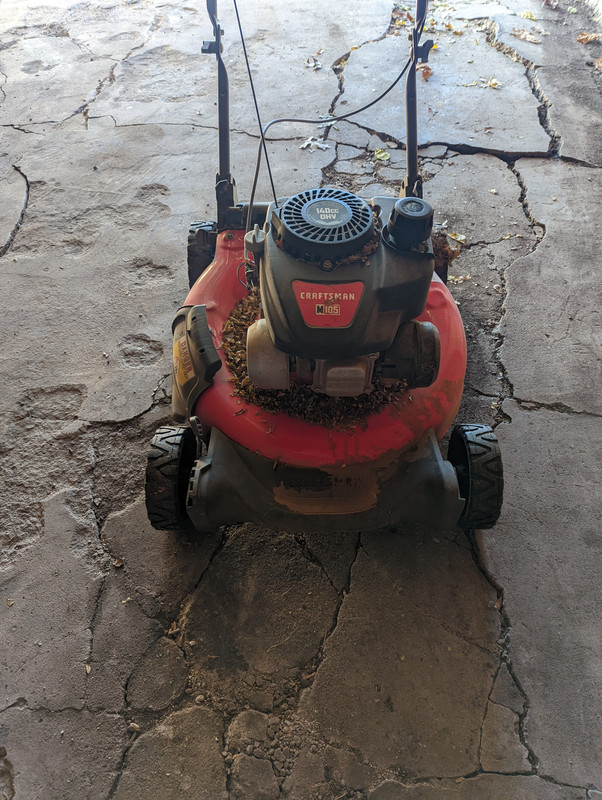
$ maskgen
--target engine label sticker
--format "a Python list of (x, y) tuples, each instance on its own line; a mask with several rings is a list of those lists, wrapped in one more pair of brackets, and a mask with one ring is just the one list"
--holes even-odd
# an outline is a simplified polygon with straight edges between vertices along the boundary
[(308, 327), (327, 328), (344, 328), (350, 326), (357, 310), (363, 291), (364, 285), (361, 281), (339, 284), (320, 284), (297, 280), (292, 283), (296, 299), (304, 321)]

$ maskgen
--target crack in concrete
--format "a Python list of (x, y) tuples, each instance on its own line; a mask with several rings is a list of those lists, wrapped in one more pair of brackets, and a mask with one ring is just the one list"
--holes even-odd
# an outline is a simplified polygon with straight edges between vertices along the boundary
[(102, 577), (96, 598), (92, 617), (89, 628), (90, 636), (88, 654), (85, 660), (86, 672), (86, 678), (84, 688), (84, 696), (83, 701), (85, 710), (87, 708), (88, 690), (88, 679), (90, 672), (90, 667), (93, 650), (95, 633), (98, 622), (98, 618), (103, 597), (106, 586), (106, 577)]
[(85, 129), (88, 130), (88, 109), (98, 98), (106, 84), (111, 85), (116, 82), (115, 71), (118, 64), (114, 64), (111, 68), (108, 75), (100, 80), (95, 89), (92, 98), (81, 105), (64, 119), (60, 122), (63, 124), (81, 113), (83, 115), (85, 123)]
[(500, 622), (500, 636), (497, 642), (501, 645), (500, 664), (505, 663), (509, 674), (523, 702), (523, 710), (518, 715), (518, 727), (519, 741), (526, 750), (529, 762), (532, 766), (533, 774), (538, 774), (539, 761), (527, 738), (526, 729), (530, 707), (530, 701), (515, 672), (510, 655), (510, 635), (512, 626), (503, 601), (504, 589), (487, 569), (481, 556), (479, 544), (475, 537), (474, 532), (470, 532), (468, 537), (471, 544), (473, 559), (476, 566), (491, 586), (496, 590), (498, 597), (502, 601), (499, 608)]
[(502, 668), (502, 662), (500, 661), (491, 682), (491, 686), (485, 703), (484, 704), (483, 714), (479, 731), (479, 741), (477, 749), (477, 759), (480, 771), (482, 768), (482, 742), (484, 727), (488, 711), (489, 705), (499, 673)]
[(339, 592), (324, 566), (318, 557), (313, 552), (302, 534), (296, 534), (294, 537), (295, 542), (300, 546), (303, 556), (311, 563), (318, 567), (336, 593), (339, 594)]
[[(516, 162), (512, 162), (507, 165), (515, 177), (520, 188), (520, 194), (519, 201), (522, 206), (524, 214), (536, 236), (537, 241), (529, 253), (529, 255), (535, 252), (546, 232), (546, 228), (545, 224), (537, 220), (534, 216), (528, 201), (528, 188), (522, 175), (516, 166)], [(536, 230), (537, 228), (541, 229), (541, 234)]]
[(180, 604), (180, 609), (176, 617), (180, 631), (177, 643), (180, 648), (182, 646), (184, 636), (182, 632), (187, 620), (188, 615), (196, 593), (201, 584), (211, 567), (214, 561), (224, 548), (227, 543), (229, 536), (226, 528), (221, 534), (220, 539), (213, 551), (206, 566), (192, 590), (184, 597)]
[(443, 622), (437, 617), (427, 613), (422, 608), (406, 603), (406, 607), (413, 611), (416, 616), (421, 616), (433, 622), (452, 636), (477, 649), (481, 652), (491, 656), (491, 650), (469, 637), (462, 634)]
[(25, 183), (25, 194), (22, 208), (19, 215), (18, 219), (9, 235), (7, 242), (0, 248), (0, 259), (8, 252), (12, 245), (17, 234), (21, 227), (28, 206), (30, 193), (30, 183), (26, 175), (20, 168), (13, 164), (13, 169), (22, 177)]
[(355, 552), (350, 564), (346, 581), (341, 591), (336, 593), (339, 595), (337, 604), (333, 614), (333, 619), (330, 627), (321, 640), (315, 657), (312, 664), (312, 678), (308, 685), (311, 685), (324, 659), (324, 648), (326, 643), (334, 633), (338, 625), (340, 613), (345, 597), (350, 593), (352, 572), (358, 556), (359, 552), (362, 547), (361, 534), (359, 534), (355, 545)]
[(515, 49), (499, 40), (499, 25), (489, 18), (483, 25), (481, 29), (485, 34), (488, 42), (492, 47), (516, 62), (520, 62), (525, 68), (525, 76), (533, 94), (540, 104), (538, 111), (539, 121), (541, 126), (549, 137), (548, 157), (559, 156), (563, 138), (552, 126), (549, 110), (552, 104), (545, 94), (538, 77), (536, 64), (520, 55)]
[(23, 697), (19, 697), (14, 701), (6, 706), (0, 709), (0, 714), (12, 708), (29, 708), (29, 705), (27, 699)]
[(590, 411), (579, 411), (561, 402), (551, 403), (545, 403), (533, 400), (518, 397), (513, 394), (512, 399), (518, 403), (522, 409), (526, 411), (549, 410), (558, 413), (596, 418), (602, 418), (602, 414), (597, 414)]
[(14, 769), (12, 764), (7, 757), (7, 751), (5, 747), (0, 747), (0, 800), (13, 800), (15, 794), (14, 785)]
[(62, 119), (61, 125), (79, 114), (83, 115), (85, 123), (85, 129), (88, 129), (89, 108), (98, 98), (106, 85), (110, 86), (116, 82), (115, 72), (117, 67), (130, 59), (134, 53), (144, 48), (149, 42), (152, 35), (160, 26), (158, 21), (159, 15), (155, 14), (152, 23), (150, 24), (142, 43), (130, 49), (122, 59), (117, 59), (110, 56), (98, 56), (75, 39), (67, 32), (67, 35), (72, 43), (82, 52), (96, 57), (100, 59), (109, 59), (115, 62), (109, 71), (108, 75), (100, 80), (95, 89), (92, 98), (84, 103), (77, 109), (63, 120)]
[[(354, 47), (338, 58), (332, 63), (330, 68), (334, 73), (337, 79), (339, 91), (332, 101), (329, 108), (329, 114), (334, 116), (337, 104), (344, 92), (344, 72), (346, 64), (352, 52), (360, 49), (366, 45), (381, 41), (385, 39), (394, 26), (394, 18), (393, 14), (397, 4), (393, 2), (389, 24), (386, 30), (378, 37), (363, 42), (359, 45)], [(328, 132), (328, 127), (325, 132), (324, 138), (327, 138)]]
[(19, 132), (27, 134), (40, 135), (38, 136), (44, 135), (34, 131), (28, 130), (22, 127), (17, 124), (7, 124), (9, 123), (0, 125), (0, 127), (7, 128), (11, 128)]
[(6, 99), (6, 93), (4, 89), (4, 87), (8, 82), (8, 76), (0, 70), (0, 77), (4, 78), (4, 80), (0, 86), (0, 103), (5, 101)]

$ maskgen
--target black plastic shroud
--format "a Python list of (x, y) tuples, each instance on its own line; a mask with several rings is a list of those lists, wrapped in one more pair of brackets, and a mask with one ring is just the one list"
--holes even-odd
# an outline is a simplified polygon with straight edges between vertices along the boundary
[[(260, 280), (263, 311), (275, 346), (281, 351), (307, 359), (350, 359), (360, 355), (381, 352), (390, 347), (401, 324), (419, 316), (424, 309), (434, 268), (434, 256), (430, 241), (417, 248), (403, 252), (391, 246), (381, 238), (376, 251), (369, 256), (367, 265), (360, 260), (324, 271), (324, 263), (299, 259), (284, 251), (281, 242), (277, 242), (273, 234), (267, 236), (264, 256), (261, 260)], [(351, 323), (343, 328), (310, 327), (304, 320), (293, 289), (293, 281), (304, 281), (323, 286), (359, 282), (363, 284), (362, 295)], [(379, 214), (382, 227), (386, 227), (392, 209), (396, 201), (395, 197), (378, 197), (368, 201), (368, 206)], [(266, 219), (271, 220), (276, 209), (271, 205)]]

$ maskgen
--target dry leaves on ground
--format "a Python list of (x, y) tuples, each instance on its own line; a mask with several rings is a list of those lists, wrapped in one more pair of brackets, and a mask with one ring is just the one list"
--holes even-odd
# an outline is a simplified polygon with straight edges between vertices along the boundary
[(537, 37), (531, 33), (523, 29), (519, 29), (513, 28), (511, 35), (521, 40), (537, 44), (541, 44), (541, 40)]
[(594, 65), (596, 69), (602, 72), (602, 57), (594, 61)]
[(432, 68), (428, 64), (422, 63), (423, 64), (418, 64), (417, 69), (420, 73), (424, 81), (426, 81), (432, 76), (433, 72)]
[(390, 161), (390, 154), (385, 150), (381, 148), (374, 149), (374, 156), (377, 160), (381, 161), (386, 162)]
[(591, 33), (581, 32), (576, 38), (576, 42), (583, 44), (587, 44), (600, 40), (600, 33)]

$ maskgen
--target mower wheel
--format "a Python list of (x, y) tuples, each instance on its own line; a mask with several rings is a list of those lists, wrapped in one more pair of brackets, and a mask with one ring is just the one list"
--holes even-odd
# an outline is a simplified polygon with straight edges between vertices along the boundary
[(212, 263), (215, 253), (215, 232), (216, 228), (215, 223), (209, 222), (193, 222), (190, 226), (188, 236), (187, 255), (189, 286), (191, 289), (205, 269)]
[(451, 434), (448, 451), (448, 459), (456, 470), (461, 497), (465, 500), (465, 507), (458, 524), (462, 529), (487, 529), (493, 527), (499, 518), (503, 499), (503, 470), (500, 450), (496, 434), (490, 426), (478, 424), (464, 424), (455, 426)]
[(195, 436), (191, 429), (187, 427), (164, 426), (157, 430), (152, 440), (147, 462), (145, 490), (147, 514), (151, 524), (156, 530), (181, 531), (189, 531), (193, 528), (186, 512), (186, 495), (190, 473), (196, 457), (197, 448)]

